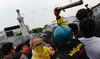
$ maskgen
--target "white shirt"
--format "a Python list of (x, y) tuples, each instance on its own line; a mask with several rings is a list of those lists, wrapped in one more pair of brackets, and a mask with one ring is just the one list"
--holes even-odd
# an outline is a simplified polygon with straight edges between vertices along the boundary
[(87, 56), (91, 59), (100, 59), (100, 38), (96, 37), (86, 38), (83, 37), (78, 39), (84, 44), (86, 53), (87, 53)]

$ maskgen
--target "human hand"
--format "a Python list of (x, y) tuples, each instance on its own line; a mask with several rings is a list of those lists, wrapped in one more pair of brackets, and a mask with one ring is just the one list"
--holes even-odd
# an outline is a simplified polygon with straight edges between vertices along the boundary
[(21, 59), (25, 59), (25, 55), (23, 53), (20, 58)]
[(46, 47), (50, 47), (52, 46), (48, 43), (47, 42)]
[(56, 7), (54, 10), (54, 14), (56, 17), (57, 19), (59, 16), (61, 15), (59, 15), (61, 11), (60, 10), (56, 10), (60, 7)]

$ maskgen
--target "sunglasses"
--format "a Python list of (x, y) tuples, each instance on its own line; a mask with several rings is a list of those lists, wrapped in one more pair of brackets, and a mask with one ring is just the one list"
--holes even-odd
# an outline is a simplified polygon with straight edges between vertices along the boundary
[(38, 43), (40, 44), (36, 44), (35, 47), (40, 46), (38, 45), (42, 45), (42, 43)]

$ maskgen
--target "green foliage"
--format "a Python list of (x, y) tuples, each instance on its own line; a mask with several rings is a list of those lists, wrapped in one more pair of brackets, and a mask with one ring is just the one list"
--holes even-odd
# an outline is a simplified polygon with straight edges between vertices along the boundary
[(20, 32), (17, 34), (15, 35), (18, 36), (22, 35), (22, 33)]
[(42, 28), (40, 27), (30, 30), (29, 33), (39, 33), (43, 31), (43, 29), (45, 29), (48, 25), (47, 24)]
[(43, 32), (41, 31), (44, 29), (40, 28), (37, 28), (37, 33)]
[(34, 33), (38, 33), (42, 32), (43, 29), (41, 28), (34, 28), (36, 29), (32, 29), (31, 32)]
[(29, 34), (33, 33), (32, 29), (31, 31), (30, 29)]
[[(42, 29), (41, 27), (35, 28), (29, 31), (30, 35), (32, 33), (39, 33), (43, 31), (43, 29), (44, 29), (49, 25), (46, 24)], [(16, 36), (22, 35), (21, 31), (20, 34), (19, 32)]]
[(42, 32), (43, 28), (39, 28), (41, 27), (33, 29), (30, 31), (28, 32), (30, 33), (38, 33)]
[(47, 24), (42, 28), (45, 29), (48, 25)]

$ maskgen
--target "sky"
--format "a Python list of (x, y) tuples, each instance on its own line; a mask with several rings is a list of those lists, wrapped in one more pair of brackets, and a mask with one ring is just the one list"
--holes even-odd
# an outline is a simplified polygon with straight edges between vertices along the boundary
[[(37, 27), (42, 27), (46, 24), (52, 24), (52, 21), (56, 20), (55, 16), (54, 15), (53, 11), (55, 7), (58, 7), (70, 4), (71, 3), (78, 1), (79, 0), (0, 0), (0, 31), (7, 27), (18, 25), (19, 25), (19, 23), (17, 19), (17, 16), (16, 9), (19, 9), (21, 13), (21, 14), (24, 18), (24, 23), (29, 26), (29, 28), (30, 30)], [(79, 9), (84, 8), (85, 8), (84, 6), (85, 4), (89, 4), (89, 7), (91, 7), (99, 3), (100, 3), (100, 0), (83, 0), (84, 4), (83, 2), (83, 5), (77, 6), (72, 8), (66, 9), (66, 12), (61, 12), (60, 15), (66, 17), (75, 16), (76, 13)]]

